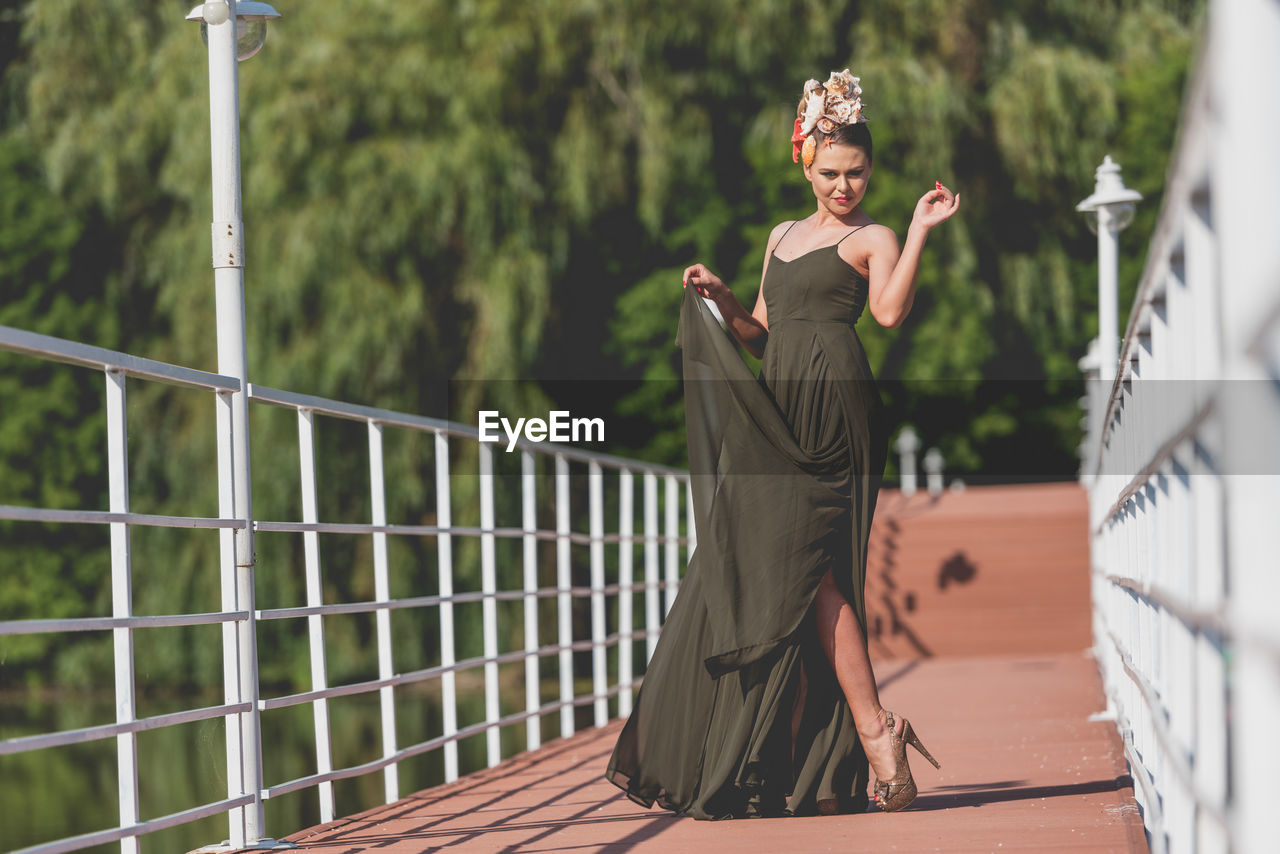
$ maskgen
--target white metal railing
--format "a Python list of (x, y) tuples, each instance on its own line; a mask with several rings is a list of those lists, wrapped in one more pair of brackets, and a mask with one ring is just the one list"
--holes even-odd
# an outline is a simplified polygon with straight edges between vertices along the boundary
[(1280, 623), (1274, 616), (1280, 593), (1276, 561), (1280, 548), (1280, 298), (1280, 249), (1265, 171), (1280, 146), (1280, 117), (1268, 88), (1280, 73), (1275, 53), (1261, 48), (1280, 39), (1280, 7), (1271, 2), (1212, 2), (1207, 35), (1189, 86), (1162, 209), (1125, 334), (1114, 384), (1091, 379), (1082, 482), (1089, 491), (1094, 641), (1109, 708), (1123, 737), (1152, 852), (1254, 852), (1273, 848), (1272, 799), (1280, 791), (1271, 762), (1280, 754)]
[[(500, 762), (499, 728), (525, 723), (527, 749), (539, 747), (541, 717), (558, 712), (562, 737), (574, 733), (574, 707), (592, 705), (594, 725), (608, 723), (610, 699), (617, 697), (617, 714), (629, 714), (636, 684), (631, 643), (645, 638), (647, 659), (680, 580), (682, 545), (686, 559), (696, 545), (687, 472), (549, 443), (520, 442), (521, 526), (504, 528), (495, 524), (495, 479), (492, 445), (480, 442), (476, 427), (251, 385), (249, 399), (297, 412), (301, 520), (293, 521), (252, 520), (252, 531), (296, 533), (303, 537), (306, 603), (295, 607), (252, 608), (252, 591), (238, 590), (235, 553), (224, 536), (221, 560), (223, 598), (220, 612), (137, 617), (132, 612), (129, 528), (142, 525), (243, 530), (247, 520), (136, 514), (129, 511), (125, 379), (131, 377), (208, 390), (215, 394), (220, 494), (226, 499), (233, 475), (231, 397), (242, 390), (238, 380), (0, 326), (0, 349), (101, 370), (105, 373), (110, 506), (107, 511), (0, 506), (0, 520), (111, 525), (112, 617), (0, 620), (0, 635), (112, 630), (115, 643), (116, 723), (0, 741), (0, 756), (113, 737), (117, 739), (120, 820), (118, 827), (33, 845), (19, 854), (52, 854), (120, 840), (124, 852), (136, 852), (142, 835), (227, 811), (233, 848), (245, 844), (242, 810), (259, 810), (263, 800), (308, 788), (317, 789), (322, 822), (336, 817), (332, 782), (381, 771), (386, 802), (400, 798), (397, 763), (433, 750), (443, 751), (446, 782), (459, 776), (457, 741), (484, 732), (488, 765)], [(228, 798), (158, 818), (139, 819), (136, 732), (215, 718), (226, 720)], [(225, 704), (139, 719), (135, 717), (134, 629), (222, 624)], [(367, 424), (371, 519), (366, 525), (319, 520), (315, 444), (316, 416), (360, 421)], [(436, 525), (405, 525), (388, 522), (382, 437), (388, 428), (432, 436), (435, 467)], [(257, 647), (241, 642), (241, 632), (268, 620), (307, 620), (311, 690), (257, 699)], [(272, 784), (250, 785), (261, 776), (260, 712), (310, 703), (315, 724), (316, 773)], [(328, 684), (323, 622), (325, 616), (374, 613), (379, 677), (354, 684)], [(381, 710), (381, 757), (358, 765), (334, 768), (329, 735), (328, 699), (376, 692)], [(375, 597), (373, 601), (322, 603), (322, 565), (321, 532), (371, 537)], [(387, 542), (390, 537), (435, 538), (438, 558), (438, 595), (393, 599), (390, 595)], [(390, 626), (393, 610), (438, 608), (438, 666), (397, 673)], [(396, 739), (395, 688), (434, 679), (441, 683), (442, 732), (424, 741), (405, 745)], [(449, 463), (450, 444), (458, 441), (477, 443), (480, 526), (453, 526)], [(456, 660), (452, 606), (468, 602), (482, 603), (483, 656)], [(484, 671), (484, 722), (458, 726), (456, 673), (471, 669)], [(481, 591), (453, 593), (454, 536), (479, 539)], [(514, 591), (497, 588), (496, 539), (521, 540), (523, 585)], [(498, 665), (524, 662), (524, 711), (500, 716)], [(497, 601), (523, 601), (523, 648), (501, 650)], [(538, 455), (552, 458), (555, 530), (538, 529)], [(570, 501), (571, 474), (586, 466), (589, 531), (573, 531)], [(537, 541), (556, 542), (556, 587), (539, 587)], [(540, 646), (537, 602), (556, 600), (557, 643)], [(559, 699), (541, 702), (541, 658), (558, 659)], [(573, 652), (592, 652), (590, 693), (575, 693)], [(589, 586), (573, 585), (571, 545), (589, 546)], [(575, 635), (572, 603), (579, 598), (590, 599), (590, 637)], [(606, 531), (605, 490), (614, 490), (619, 509), (616, 530)], [(643, 529), (635, 531), (635, 476), (643, 480)], [(634, 628), (635, 593), (644, 592), (644, 626)], [(643, 548), (644, 580), (633, 578), (633, 550)], [(607, 577), (606, 547), (617, 546), (616, 578)], [(616, 681), (609, 681), (608, 654), (617, 646)], [(610, 599), (616, 610), (616, 632), (607, 631)], [(664, 484), (663, 519), (659, 526), (659, 480)], [(680, 504), (689, 535), (680, 534)]]

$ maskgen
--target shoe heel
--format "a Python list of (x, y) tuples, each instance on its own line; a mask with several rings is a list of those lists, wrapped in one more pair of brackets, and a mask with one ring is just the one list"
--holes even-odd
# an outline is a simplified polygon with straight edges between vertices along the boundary
[(913, 746), (936, 768), (940, 769), (940, 764), (929, 752), (924, 746), (912, 728), (910, 722), (907, 722), (906, 729), (904, 733), (904, 740)]

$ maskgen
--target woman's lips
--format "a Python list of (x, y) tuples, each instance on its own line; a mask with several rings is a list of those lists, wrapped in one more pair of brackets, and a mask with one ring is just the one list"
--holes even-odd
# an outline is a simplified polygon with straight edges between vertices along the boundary
[(848, 203), (849, 199), (848, 197), (835, 197), (835, 201), (842, 204)]

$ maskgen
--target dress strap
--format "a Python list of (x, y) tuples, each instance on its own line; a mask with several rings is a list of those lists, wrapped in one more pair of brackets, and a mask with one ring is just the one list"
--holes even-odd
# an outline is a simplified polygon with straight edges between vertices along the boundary
[(786, 235), (800, 220), (794, 220), (791, 224), (778, 239), (774, 246), (775, 253), (777, 249)]
[(833, 245), (838, 246), (845, 239), (863, 228), (864, 228), (873, 223), (867, 223), (863, 225), (856, 228), (849, 232), (839, 241)]

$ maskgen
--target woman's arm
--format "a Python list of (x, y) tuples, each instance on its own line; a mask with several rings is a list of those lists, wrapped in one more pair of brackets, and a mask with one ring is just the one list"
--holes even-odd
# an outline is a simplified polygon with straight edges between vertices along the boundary
[(929, 232), (958, 211), (959, 199), (943, 186), (923, 195), (918, 202), (903, 247), (899, 249), (896, 237), (889, 228), (872, 227), (863, 243), (868, 249), (869, 290), (868, 309), (877, 322), (886, 327), (895, 328), (905, 320), (912, 306), (921, 256)]
[[(761, 287), (753, 310), (749, 315), (730, 289), (702, 264), (694, 264), (684, 270), (683, 281), (684, 285), (694, 284), (699, 294), (713, 300), (732, 335), (757, 359), (761, 359), (768, 332), (767, 311)], [(782, 227), (788, 223), (782, 223), (773, 230), (767, 244), (761, 279), (762, 284), (772, 250), (780, 235)]]

